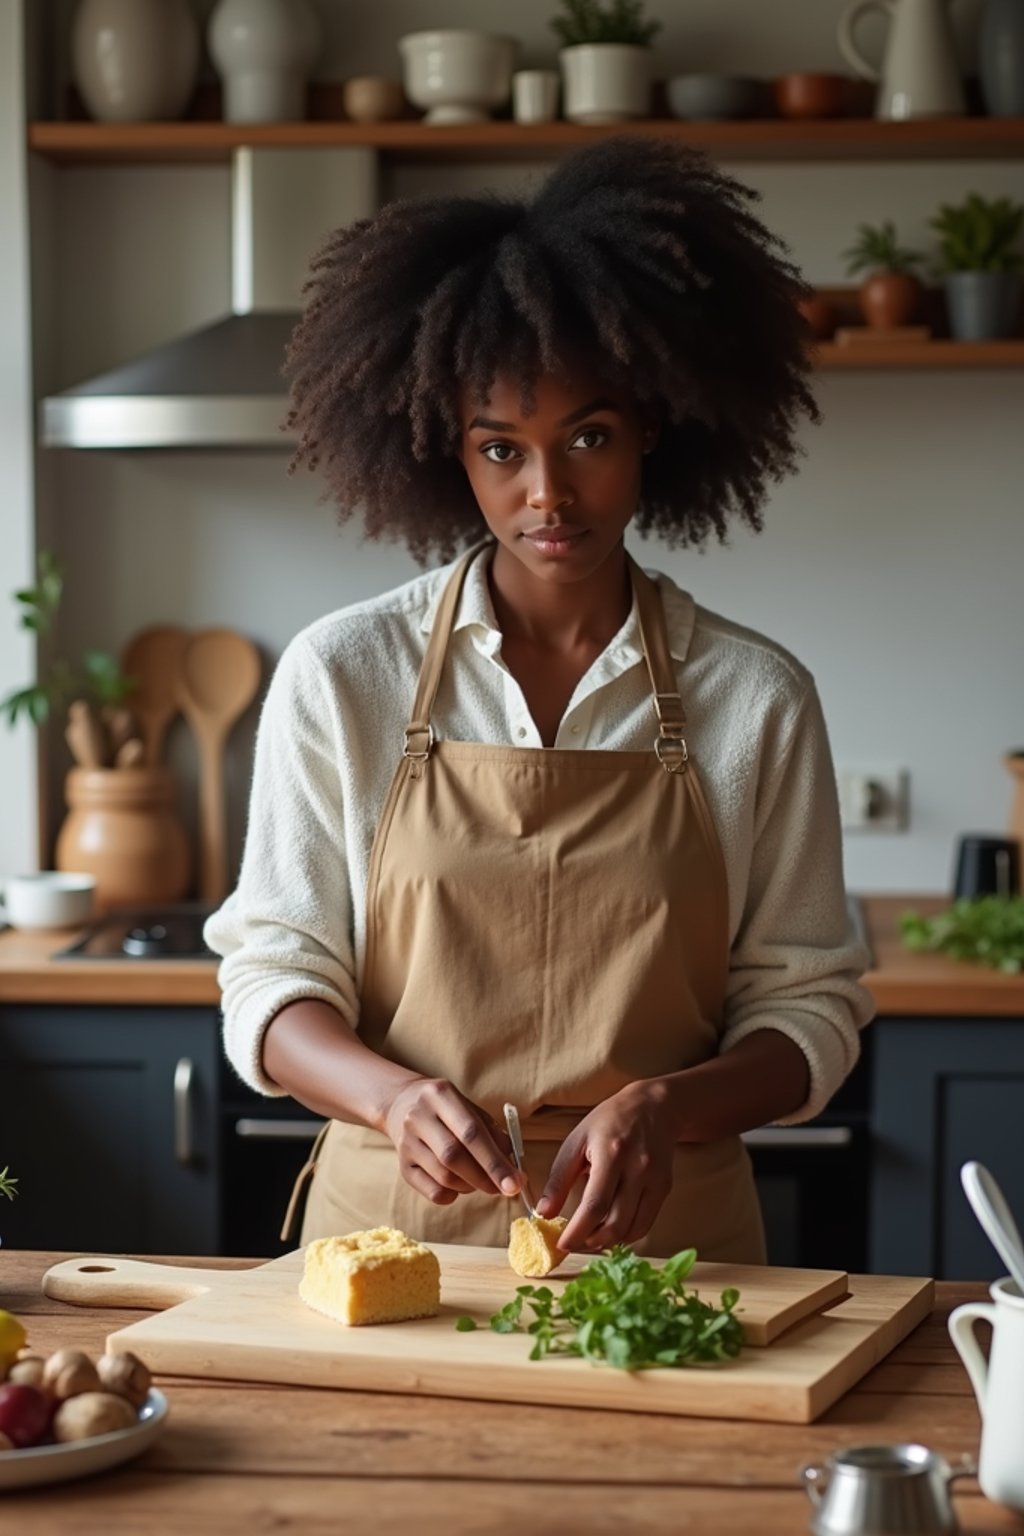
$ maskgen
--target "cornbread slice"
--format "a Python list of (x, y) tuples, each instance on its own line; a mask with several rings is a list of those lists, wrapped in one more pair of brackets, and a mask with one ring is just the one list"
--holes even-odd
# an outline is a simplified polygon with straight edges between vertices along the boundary
[(558, 1266), (567, 1256), (555, 1246), (567, 1223), (567, 1217), (548, 1219), (538, 1216), (533, 1218), (521, 1217), (514, 1219), (511, 1226), (508, 1253), (509, 1264), (516, 1273), (524, 1277), (540, 1277), (548, 1274)]
[(346, 1325), (376, 1324), (438, 1315), (440, 1308), (440, 1264), (432, 1250), (398, 1230), (387, 1226), (340, 1236), (316, 1239), (306, 1246), (304, 1273), (299, 1285), (299, 1297), (310, 1307)]

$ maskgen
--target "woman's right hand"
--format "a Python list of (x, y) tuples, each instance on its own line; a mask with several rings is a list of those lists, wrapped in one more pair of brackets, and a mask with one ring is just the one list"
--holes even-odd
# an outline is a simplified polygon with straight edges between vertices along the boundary
[(493, 1195), (515, 1196), (521, 1186), (519, 1173), (502, 1147), (503, 1135), (491, 1118), (445, 1079), (415, 1077), (398, 1090), (385, 1116), (384, 1129), (398, 1151), (400, 1171), (408, 1184), (436, 1205), (451, 1205), (461, 1193), (477, 1191)]

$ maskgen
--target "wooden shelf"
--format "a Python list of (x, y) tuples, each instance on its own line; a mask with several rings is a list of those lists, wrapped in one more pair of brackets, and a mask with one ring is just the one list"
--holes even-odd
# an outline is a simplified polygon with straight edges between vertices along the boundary
[(28, 128), (28, 149), (60, 165), (224, 162), (241, 145), (296, 148), (364, 146), (378, 150), (385, 159), (446, 161), (545, 160), (612, 133), (638, 133), (682, 140), (725, 160), (798, 161), (944, 160), (1024, 158), (1024, 119), (976, 117), (891, 123), (863, 117), (805, 122), (783, 120), (704, 122), (659, 119), (602, 127), (588, 127), (561, 121), (529, 126), (502, 120), (467, 126), (438, 127), (407, 120), (369, 125), (334, 120), (240, 126), (217, 121), (115, 124), (69, 121), (31, 123)]
[(820, 344), (816, 350), (816, 363), (819, 368), (827, 370), (904, 369), (965, 369), (1024, 368), (1024, 337), (1001, 341), (981, 342), (961, 342), (944, 339), (893, 344), (877, 343), (854, 345)]

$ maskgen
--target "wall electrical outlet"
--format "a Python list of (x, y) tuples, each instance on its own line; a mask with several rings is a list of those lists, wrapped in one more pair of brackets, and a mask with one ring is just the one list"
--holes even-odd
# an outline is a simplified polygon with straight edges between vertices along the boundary
[(836, 770), (841, 822), (844, 830), (890, 832), (905, 830), (908, 823), (908, 774), (904, 769), (875, 765), (844, 765)]

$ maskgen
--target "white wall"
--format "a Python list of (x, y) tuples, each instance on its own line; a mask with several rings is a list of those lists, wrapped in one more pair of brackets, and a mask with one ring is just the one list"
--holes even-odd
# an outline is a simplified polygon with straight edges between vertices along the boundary
[[(761, 537), (738, 532), (730, 549), (669, 556), (653, 545), (637, 546), (646, 563), (660, 563), (705, 602), (777, 637), (801, 655), (818, 677), (838, 761), (896, 763), (911, 773), (912, 824), (903, 836), (851, 835), (847, 842), (849, 884), (858, 889), (942, 889), (947, 883), (956, 832), (1005, 827), (1011, 793), (999, 756), (1024, 742), (1022, 448), (1024, 372), (827, 374), (820, 382), (826, 424), (806, 434), (807, 458), (799, 478), (776, 490)], [(141, 625), (161, 620), (237, 625), (261, 644), (269, 667), (290, 635), (315, 615), (403, 580), (417, 569), (402, 550), (364, 545), (356, 528), (339, 532), (312, 479), (287, 480), (284, 454), (52, 455), (59, 546), (72, 572), (66, 619), (69, 644), (117, 647)], [(225, 168), (66, 169), (56, 175), (55, 383), (62, 387), (226, 310), (228, 299), (228, 180)], [(1024, 164), (766, 166), (733, 168), (764, 192), (763, 217), (787, 238), (812, 281), (842, 281), (840, 255), (859, 221), (893, 216), (911, 244), (927, 240), (926, 220), (938, 201), (974, 189), (1024, 195)], [(722, 67), (768, 74), (789, 67), (840, 68), (833, 38), (840, 0), (783, 0), (769, 8), (750, 0), (690, 0), (686, 8), (654, 1), (651, 13), (674, 17), (661, 46), (666, 69)], [(320, 5), (331, 25), (322, 78), (394, 67), (393, 38), (427, 19), (415, 0), (379, 0), (374, 6)], [(387, 183), (393, 195), (528, 183), (542, 173), (509, 167), (420, 167), (395, 172)], [(253, 715), (234, 738), (230, 774), (233, 856), (240, 844)], [(547, 0), (522, 0), (514, 21), (531, 60), (549, 59)], [(448, 0), (443, 21), (507, 26), (506, 13), (491, 0)], [(171, 757), (192, 792), (193, 753), (179, 721)], [(977, 6), (955, 7), (968, 69)]]

